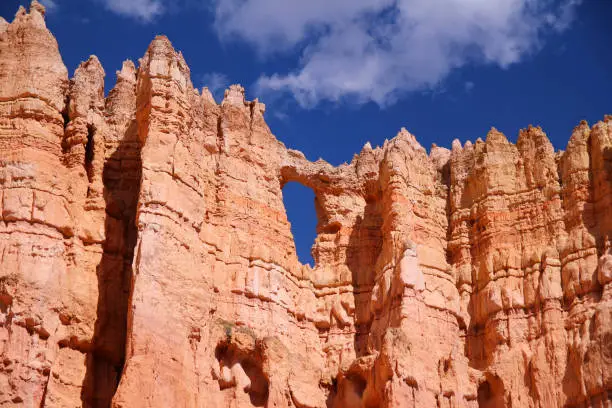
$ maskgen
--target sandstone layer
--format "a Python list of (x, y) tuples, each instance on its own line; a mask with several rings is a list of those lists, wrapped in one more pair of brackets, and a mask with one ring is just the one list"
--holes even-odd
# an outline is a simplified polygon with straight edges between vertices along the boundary
[[(219, 105), (207, 89), (195, 90), (184, 57), (162, 36), (155, 38), (137, 66), (128, 60), (117, 74), (116, 84), (105, 98), (103, 68), (95, 56), (80, 65), (70, 80), (54, 38), (44, 24), (44, 7), (34, 0), (28, 12), (21, 7), (11, 24), (0, 18), (0, 407), (336, 407), (612, 407), (612, 115), (591, 127), (584, 122), (575, 127), (565, 151), (555, 151), (542, 129), (531, 126), (519, 133), (516, 145), (495, 129), (474, 143), (454, 141), (451, 151), (434, 145), (428, 153), (406, 129), (380, 147), (365, 145), (350, 163), (335, 167), (321, 160), (313, 162), (278, 141), (265, 123), (263, 103), (245, 100), (243, 87), (232, 85)], [(299, 262), (283, 202), (282, 187), (289, 182), (298, 182), (314, 190), (318, 219), (313, 268)]]

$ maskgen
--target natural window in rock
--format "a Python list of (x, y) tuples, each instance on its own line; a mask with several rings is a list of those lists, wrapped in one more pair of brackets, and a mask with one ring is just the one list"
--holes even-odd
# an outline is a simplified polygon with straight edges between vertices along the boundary
[(316, 237), (317, 216), (315, 206), (315, 195), (313, 190), (296, 182), (289, 182), (284, 186), (282, 191), (284, 204), (291, 227), (291, 231), (293, 235), (299, 261), (303, 264), (309, 264), (313, 267), (314, 263), (311, 251)]

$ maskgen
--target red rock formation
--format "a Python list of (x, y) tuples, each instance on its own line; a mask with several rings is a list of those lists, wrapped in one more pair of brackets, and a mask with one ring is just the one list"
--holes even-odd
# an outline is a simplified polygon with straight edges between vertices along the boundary
[[(599, 407), (612, 405), (612, 116), (590, 128), (584, 122), (575, 129), (565, 152), (556, 152), (541, 128), (522, 130), (515, 145), (493, 128), (484, 141), (453, 143), (452, 151), (434, 146), (428, 153), (406, 129), (375, 150), (368, 143), (350, 163), (334, 167), (323, 161), (312, 162), (277, 141), (264, 121), (264, 104), (246, 101), (241, 86), (232, 85), (219, 105), (207, 90), (194, 90), (187, 65), (165, 37), (156, 37), (138, 65), (126, 60), (109, 95), (104, 97), (104, 72), (96, 56), (81, 64), (70, 82), (53, 37), (45, 27), (43, 7), (34, 0), (29, 12), (21, 8), (12, 23), (0, 22), (0, 405), (35, 407), (366, 407)], [(293, 180), (314, 190), (318, 220), (313, 267), (299, 264), (282, 199), (282, 187)]]

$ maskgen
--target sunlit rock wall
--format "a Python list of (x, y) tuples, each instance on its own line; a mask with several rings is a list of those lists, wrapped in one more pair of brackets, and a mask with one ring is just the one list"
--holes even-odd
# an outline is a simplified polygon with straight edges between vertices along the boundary
[[(35, 1), (28, 11), (21, 8), (12, 22), (0, 21), (0, 406), (53, 407), (334, 407), (610, 407), (612, 401), (612, 116), (591, 127), (581, 122), (573, 132), (565, 152), (555, 150), (540, 127), (521, 130), (515, 145), (494, 129), (474, 143), (454, 141), (451, 151), (434, 145), (428, 153), (406, 129), (379, 148), (366, 144), (350, 163), (335, 167), (321, 160), (313, 162), (278, 141), (265, 123), (263, 103), (246, 100), (243, 87), (232, 85), (219, 105), (207, 89), (195, 90), (184, 58), (163, 35), (155, 38), (137, 65), (127, 60), (117, 75), (116, 86), (105, 96), (103, 67), (94, 55), (80, 65), (70, 81), (53, 36), (45, 27), (43, 7)], [(299, 263), (283, 202), (282, 187), (292, 181), (313, 189), (318, 220), (313, 267)]]

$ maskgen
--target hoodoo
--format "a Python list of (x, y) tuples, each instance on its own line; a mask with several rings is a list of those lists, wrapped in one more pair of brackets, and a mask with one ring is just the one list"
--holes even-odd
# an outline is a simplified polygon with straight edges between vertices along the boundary
[[(70, 80), (55, 39), (45, 26), (45, 7), (34, 0), (28, 12), (21, 7), (11, 24), (0, 18), (0, 407), (294, 407), (301, 408), (448, 407), (612, 407), (612, 115), (591, 127), (584, 121), (575, 128), (565, 151), (556, 151), (541, 128), (522, 129), (515, 145), (495, 129), (474, 143), (454, 141), (451, 150), (434, 146), (428, 153), (405, 128), (381, 147), (366, 146), (350, 163), (335, 167), (323, 161), (312, 162), (277, 140), (265, 123), (263, 103), (245, 100), (243, 87), (232, 85), (219, 105), (207, 89), (194, 89), (188, 65), (166, 37), (155, 37), (138, 65), (126, 60), (106, 98), (103, 67), (94, 55), (80, 65)], [(318, 220), (313, 266), (299, 264), (282, 197), (284, 184), (298, 182), (314, 190)]]

